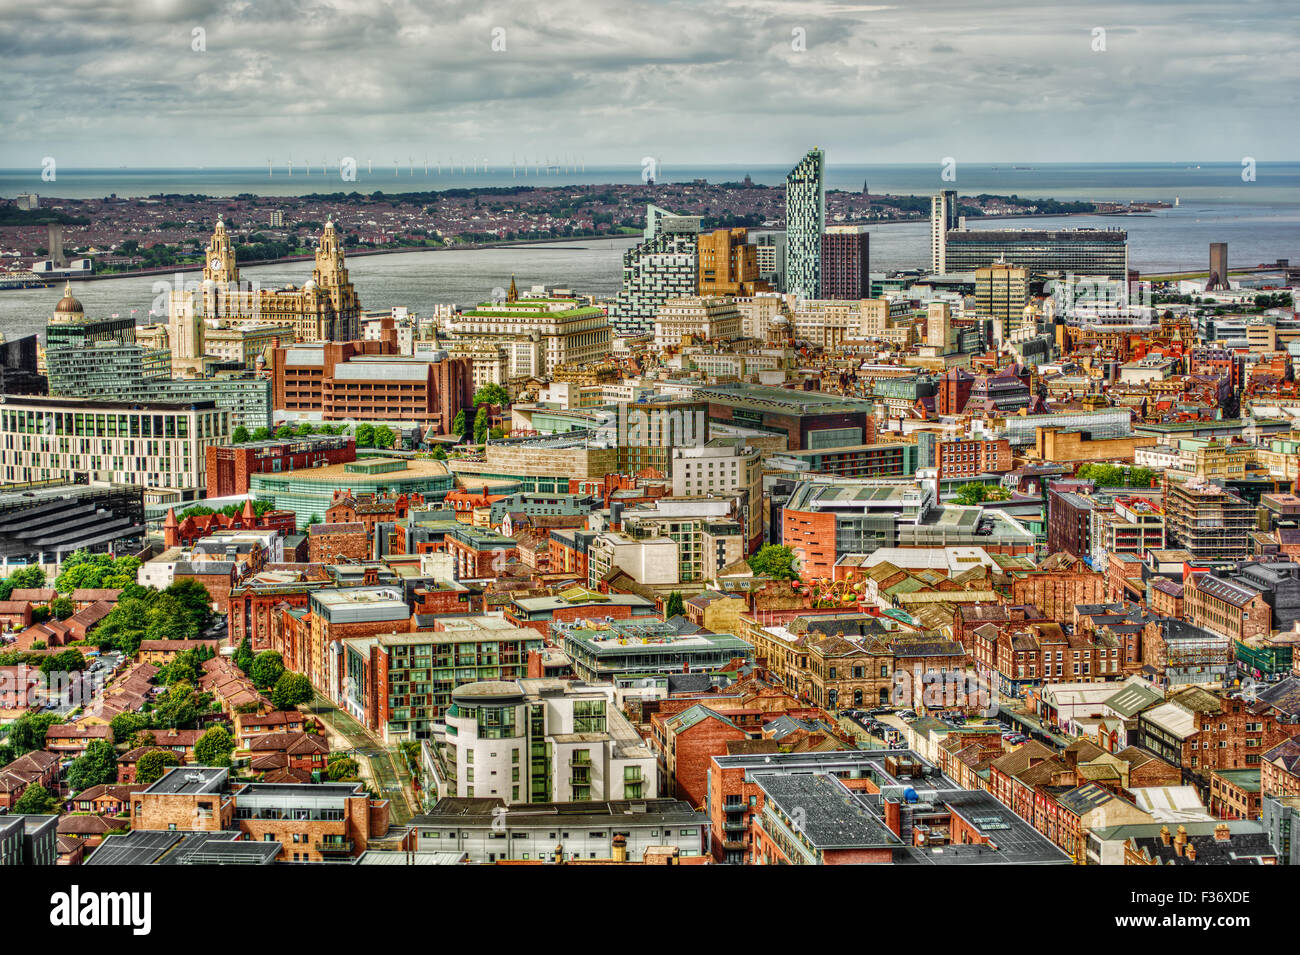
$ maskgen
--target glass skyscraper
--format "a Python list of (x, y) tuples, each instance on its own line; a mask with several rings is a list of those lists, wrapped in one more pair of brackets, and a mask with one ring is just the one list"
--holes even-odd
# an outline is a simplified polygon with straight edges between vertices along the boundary
[(821, 271), (822, 237), (825, 227), (825, 211), (824, 152), (816, 147), (807, 153), (786, 177), (786, 291), (805, 299), (821, 298)]

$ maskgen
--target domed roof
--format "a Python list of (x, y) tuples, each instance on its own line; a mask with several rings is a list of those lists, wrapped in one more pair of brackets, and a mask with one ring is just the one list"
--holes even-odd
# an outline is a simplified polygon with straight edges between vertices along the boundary
[(84, 310), (81, 302), (72, 295), (70, 281), (65, 283), (65, 287), (64, 296), (60, 299), (55, 308), (55, 314), (83, 314)]

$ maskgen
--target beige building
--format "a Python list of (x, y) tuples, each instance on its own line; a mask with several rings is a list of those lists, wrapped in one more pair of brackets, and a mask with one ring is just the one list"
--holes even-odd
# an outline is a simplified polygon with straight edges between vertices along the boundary
[(1028, 271), (1024, 268), (1004, 263), (994, 263), (987, 267), (976, 269), (975, 298), (975, 312), (977, 317), (992, 317), (995, 321), (995, 326), (1001, 339), (1007, 339), (1014, 326), (1022, 322), (1029, 299)]
[(317, 247), (312, 277), (300, 288), (263, 289), (240, 281), (234, 243), (223, 221), (219, 219), (206, 251), (202, 285), (170, 292), (168, 307), (168, 332), (173, 354), (173, 370), (180, 376), (202, 374), (207, 345), (207, 321), (228, 326), (289, 326), (298, 341), (346, 341), (359, 339), (360, 302), (349, 278), (339, 237), (332, 221), (327, 222)]
[(732, 341), (742, 337), (742, 324), (740, 312), (731, 298), (720, 296), (714, 297), (692, 296), (667, 300), (659, 309), (654, 321), (654, 346), (658, 348), (681, 345), (684, 338), (689, 337), (711, 341)]
[[(476, 391), (487, 384), (505, 385), (511, 376), (510, 371), (511, 364), (509, 350), (506, 344), (500, 341), (460, 341), (446, 346), (445, 350), (450, 358), (469, 358), (471, 362), (473, 387)], [(417, 354), (427, 350), (442, 349), (433, 342), (418, 341), (413, 344)]]
[(506, 347), (509, 363), (508, 378), (551, 377), (558, 367), (593, 362), (608, 358), (610, 349), (610, 328), (607, 318), (600, 308), (580, 305), (574, 298), (517, 298), (512, 280), (510, 293), (503, 302), (488, 302), (450, 318), (446, 324), (446, 335), (455, 343), (498, 343)]

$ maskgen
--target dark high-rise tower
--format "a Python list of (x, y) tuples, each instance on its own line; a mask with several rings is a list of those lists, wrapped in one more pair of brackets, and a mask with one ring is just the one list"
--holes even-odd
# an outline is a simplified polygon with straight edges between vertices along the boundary
[(825, 299), (858, 300), (871, 297), (869, 258), (869, 235), (864, 226), (828, 226), (822, 238), (821, 275), (821, 297)]
[(1230, 288), (1228, 277), (1228, 244), (1223, 242), (1210, 243), (1209, 274), (1205, 291), (1226, 290)]

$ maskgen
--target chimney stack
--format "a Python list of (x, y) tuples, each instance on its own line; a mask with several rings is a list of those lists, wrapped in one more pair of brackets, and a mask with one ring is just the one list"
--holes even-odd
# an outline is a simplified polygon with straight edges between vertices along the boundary
[(1177, 855), (1182, 856), (1187, 842), (1187, 833), (1185, 825), (1180, 824), (1177, 829), (1174, 841), (1174, 847)]
[(613, 861), (617, 863), (623, 863), (627, 862), (627, 837), (621, 834), (614, 836), (612, 841), (613, 849)]

